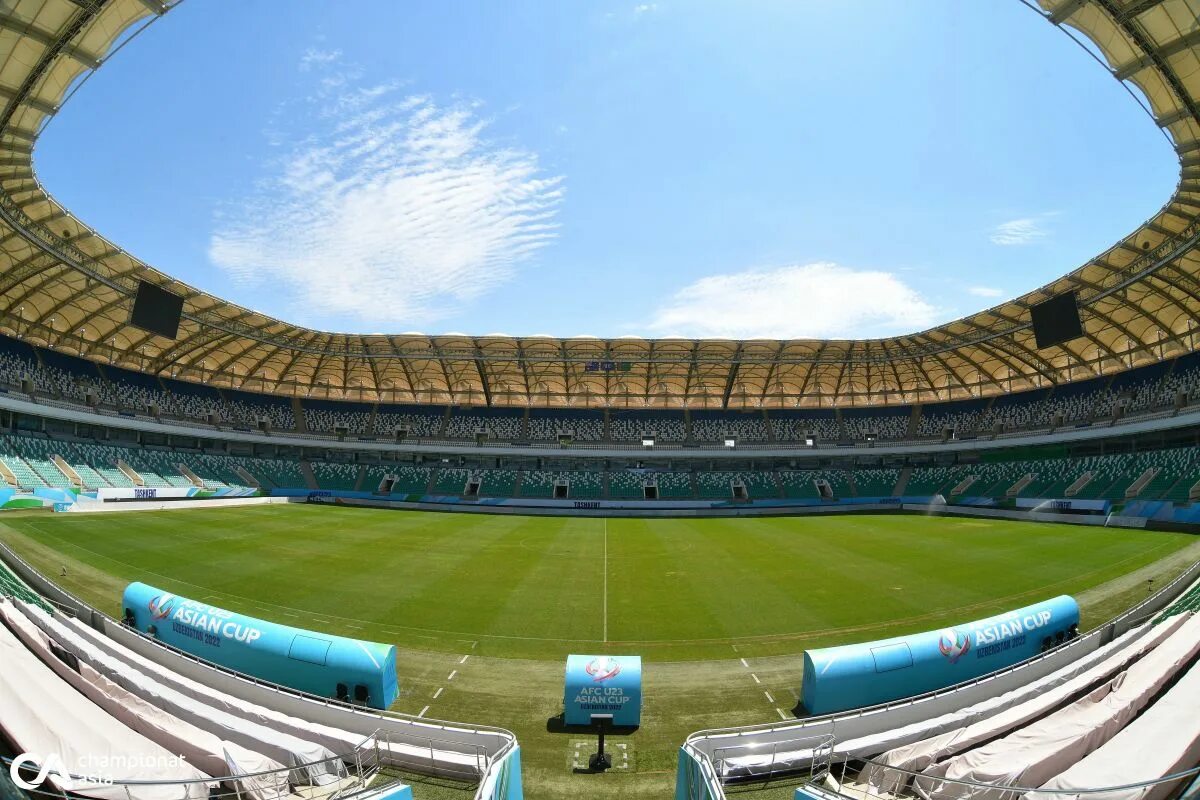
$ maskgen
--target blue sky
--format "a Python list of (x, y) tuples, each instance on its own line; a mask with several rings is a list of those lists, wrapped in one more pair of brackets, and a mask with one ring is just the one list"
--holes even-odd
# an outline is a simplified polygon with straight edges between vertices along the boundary
[(58, 115), (40, 141), (34, 161), (45, 186), (93, 227), (166, 273), (233, 301), (312, 328), (360, 332), (767, 337), (875, 337), (922, 330), (1043, 285), (1109, 246), (1167, 200), (1179, 173), (1171, 147), (1129, 95), (1078, 47), (1015, 0), (802, 2), (791, 0), (608, 2), (373, 0), (241, 4), (191, 0), (170, 13), (104, 66)]

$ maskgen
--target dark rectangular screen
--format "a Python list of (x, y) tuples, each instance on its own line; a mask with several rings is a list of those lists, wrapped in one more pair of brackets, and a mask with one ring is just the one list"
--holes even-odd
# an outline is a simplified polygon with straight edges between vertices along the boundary
[(140, 281), (138, 287), (130, 320), (131, 325), (172, 340), (177, 337), (183, 302), (183, 298), (150, 283)]
[(1082, 325), (1079, 314), (1076, 293), (1072, 291), (1051, 298), (1031, 307), (1031, 316), (1037, 348), (1041, 349), (1060, 344), (1083, 335)]

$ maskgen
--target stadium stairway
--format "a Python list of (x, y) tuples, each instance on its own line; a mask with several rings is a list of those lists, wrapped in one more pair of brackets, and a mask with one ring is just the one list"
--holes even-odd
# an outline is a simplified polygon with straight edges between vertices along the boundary
[(906, 431), (906, 438), (911, 439), (918, 438), (923, 406), (919, 402), (913, 405)]
[(911, 466), (906, 466), (901, 471), (891, 494), (892, 497), (901, 497), (907, 489), (910, 480), (915, 469)]
[(312, 489), (318, 489), (318, 483), (310, 462), (306, 459), (302, 459), (299, 464), (301, 473), (306, 483), (307, 488)]
[(291, 405), (295, 421), (296, 431), (300, 433), (305, 433), (309, 432), (307, 421), (299, 396), (293, 396), (291, 399)]

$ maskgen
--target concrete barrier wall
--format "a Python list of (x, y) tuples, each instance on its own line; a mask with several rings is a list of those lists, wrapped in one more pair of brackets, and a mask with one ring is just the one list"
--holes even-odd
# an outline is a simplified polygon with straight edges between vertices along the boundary
[(651, 501), (587, 500), (550, 500), (539, 498), (486, 498), (474, 501), (453, 497), (425, 496), (419, 501), (392, 499), (363, 492), (287, 489), (274, 491), (272, 495), (290, 502), (439, 512), (587, 517), (728, 517), (801, 515), (898, 511), (902, 505), (900, 499), (869, 498), (836, 502), (768, 500), (751, 501), (744, 504), (721, 500)]
[(903, 511), (939, 516), (973, 517), (1043, 522), (1103, 527), (1108, 526), (1135, 528), (1146, 528), (1147, 519), (1139, 517), (1130, 517), (1108, 516), (1101, 514), (1088, 514), (1041, 512), (970, 506), (932, 505), (905, 502), (901, 507)]
[(184, 499), (162, 501), (158, 500), (136, 501), (106, 501), (74, 502), (64, 513), (111, 513), (144, 511), (189, 510), (279, 504), (288, 502), (288, 498), (276, 497), (248, 497), (240, 498)]

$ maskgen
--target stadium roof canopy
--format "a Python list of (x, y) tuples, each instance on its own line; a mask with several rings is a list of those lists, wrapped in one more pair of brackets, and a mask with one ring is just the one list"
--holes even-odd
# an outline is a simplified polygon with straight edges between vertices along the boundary
[[(1052, 23), (1091, 40), (1116, 78), (1138, 87), (1152, 117), (1170, 138), (1180, 158), (1181, 180), (1173, 197), (1155, 216), (1083, 266), (1042, 288), (978, 314), (912, 335), (870, 340), (750, 340), (618, 339), (337, 334), (302, 328), (230, 303), (180, 283), (103, 238), (55, 201), (36, 178), (32, 156), (40, 131), (91, 72), (178, 0), (9, 0), (0, 11), (0, 330), (35, 343), (123, 367), (235, 388), (349, 399), (507, 405), (735, 408), (886, 404), (985, 396), (1111, 373), (1197, 349), (1200, 335), (1200, 0), (1040, 0), (1040, 9)], [(1037, 350), (1029, 321), (1029, 306), (1067, 289), (1079, 292), (1086, 335), (1061, 346)], [(138, 279), (154, 282), (186, 297), (179, 338), (172, 342), (127, 324)]]

